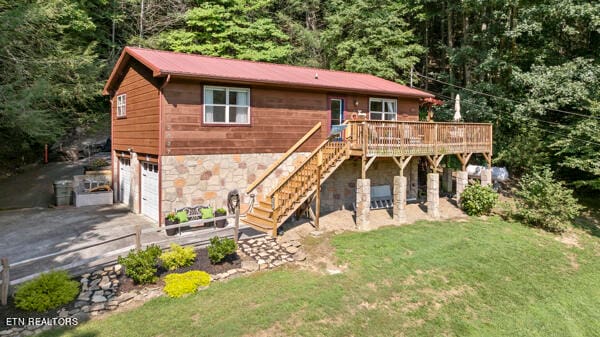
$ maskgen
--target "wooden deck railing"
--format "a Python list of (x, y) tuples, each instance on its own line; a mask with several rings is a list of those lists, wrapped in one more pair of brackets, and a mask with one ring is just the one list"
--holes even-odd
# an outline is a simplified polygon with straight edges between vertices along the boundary
[(442, 123), (398, 121), (370, 121), (351, 121), (345, 135), (351, 141), (351, 148), (365, 151), (367, 156), (391, 156), (414, 155), (437, 155), (457, 153), (492, 153), (492, 125), (481, 123)]

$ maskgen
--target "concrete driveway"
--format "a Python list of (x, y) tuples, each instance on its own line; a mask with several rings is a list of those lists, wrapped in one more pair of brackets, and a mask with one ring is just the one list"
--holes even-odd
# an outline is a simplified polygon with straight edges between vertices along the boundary
[[(68, 207), (50, 209), (46, 208), (34, 208), (4, 211), (0, 211), (0, 256), (8, 258), (10, 264), (31, 258), (99, 242), (130, 233), (134, 233), (136, 224), (142, 225), (142, 228), (156, 228), (152, 221), (144, 216), (130, 213), (128, 209), (121, 205), (106, 206)], [(133, 236), (63, 256), (59, 256), (47, 259), (38, 263), (34, 263), (11, 270), (11, 279), (48, 269), (53, 267), (91, 258), (97, 256), (121, 251), (125, 255), (129, 247), (136, 242)], [(152, 232), (142, 234), (143, 242), (150, 242), (159, 241), (166, 238), (165, 232)]]

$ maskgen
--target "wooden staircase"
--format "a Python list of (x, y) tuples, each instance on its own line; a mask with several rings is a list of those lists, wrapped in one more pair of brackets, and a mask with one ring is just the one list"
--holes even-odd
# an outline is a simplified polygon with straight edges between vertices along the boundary
[(316, 192), (318, 187), (350, 156), (350, 143), (342, 138), (335, 140), (329, 139), (325, 141), (315, 150), (309, 156), (303, 163), (296, 167), (294, 171), (280, 182), (274, 190), (264, 199), (258, 201), (258, 205), (253, 208), (242, 221), (256, 229), (276, 236), (278, 228), (302, 205)]

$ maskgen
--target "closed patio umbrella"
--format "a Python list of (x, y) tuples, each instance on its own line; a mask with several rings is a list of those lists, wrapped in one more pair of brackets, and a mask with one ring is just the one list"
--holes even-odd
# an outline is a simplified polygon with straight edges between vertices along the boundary
[(460, 102), (460, 98), (459, 94), (456, 95), (455, 104), (455, 113), (453, 119), (458, 122), (459, 121), (462, 119), (461, 114)]

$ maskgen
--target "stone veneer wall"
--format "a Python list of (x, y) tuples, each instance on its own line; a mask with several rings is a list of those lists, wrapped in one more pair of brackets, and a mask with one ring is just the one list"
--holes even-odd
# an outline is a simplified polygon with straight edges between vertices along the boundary
[[(163, 216), (169, 212), (181, 207), (197, 205), (210, 205), (216, 207), (226, 207), (226, 200), (228, 192), (234, 189), (239, 190), (245, 205), (250, 201), (244, 194), (245, 188), (258, 177), (275, 161), (281, 157), (282, 153), (255, 153), (253, 154), (228, 154), (204, 155), (163, 156), (161, 160), (162, 190), (162, 210)], [(306, 158), (309, 153), (294, 153), (262, 183), (255, 189), (254, 193), (261, 198), (275, 187), (279, 180), (287, 175)]]
[[(360, 178), (361, 172), (361, 161), (359, 157), (355, 157), (345, 161), (328, 179), (322, 186), (321, 192), (322, 197), (321, 201), (322, 211), (326, 212), (344, 209), (352, 209), (352, 204), (356, 202), (356, 181)], [(367, 172), (367, 179), (370, 179), (370, 186), (389, 185), (393, 195), (393, 184), (394, 176), (399, 175), (399, 167), (395, 164), (391, 158), (377, 158)], [(416, 197), (418, 180), (417, 178), (418, 158), (412, 158), (404, 171), (404, 175), (407, 179), (407, 197), (410, 199)]]

